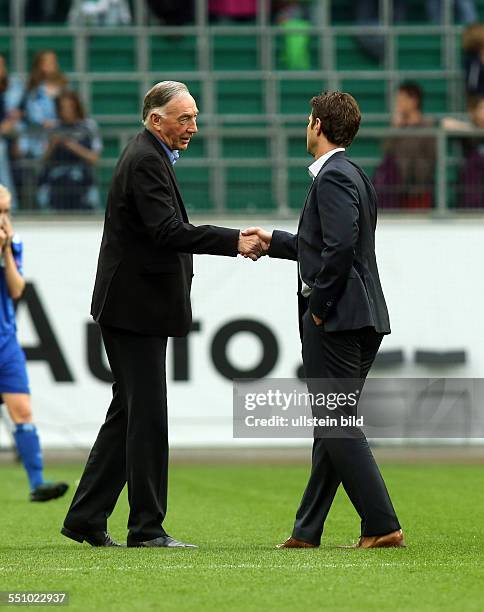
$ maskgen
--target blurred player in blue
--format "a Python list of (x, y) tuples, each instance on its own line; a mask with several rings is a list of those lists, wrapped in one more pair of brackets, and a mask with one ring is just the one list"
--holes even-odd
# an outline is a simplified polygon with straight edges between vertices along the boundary
[(63, 496), (69, 487), (65, 482), (50, 483), (43, 480), (43, 459), (37, 430), (32, 421), (31, 403), (25, 356), (17, 340), (14, 301), (20, 298), (26, 285), (22, 275), (22, 243), (14, 233), (10, 218), (11, 194), (4, 186), (0, 185), (0, 369), (0, 393), (15, 427), (13, 434), (19, 455), (27, 473), (30, 485), (30, 500), (38, 502), (51, 500)]

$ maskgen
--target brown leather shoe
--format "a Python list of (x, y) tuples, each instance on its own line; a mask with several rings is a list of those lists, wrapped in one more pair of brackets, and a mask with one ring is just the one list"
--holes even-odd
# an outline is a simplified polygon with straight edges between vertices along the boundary
[(313, 544), (309, 543), (296, 539), (290, 536), (286, 541), (282, 543), (277, 545), (276, 548), (318, 548), (320, 544)]
[(401, 529), (381, 536), (361, 536), (357, 544), (346, 546), (341, 546), (338, 548), (376, 548), (399, 547), (405, 547), (403, 532)]

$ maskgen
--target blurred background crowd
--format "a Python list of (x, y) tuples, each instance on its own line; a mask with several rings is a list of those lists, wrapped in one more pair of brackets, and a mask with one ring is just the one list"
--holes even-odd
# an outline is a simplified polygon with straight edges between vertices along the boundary
[[(305, 188), (304, 131), (310, 97), (324, 89), (343, 89), (355, 95), (363, 111), (362, 131), (350, 153), (372, 175), (382, 208), (400, 211), (422, 209), (484, 209), (484, 3), (480, 0), (362, 0), (358, 2), (314, 0), (96, 0), (27, 0), (21, 3), (0, 0), (0, 180), (13, 194), (13, 206), (20, 211), (102, 211), (106, 188), (116, 160), (124, 144), (139, 128), (139, 98), (153, 82), (166, 79), (187, 81), (202, 108), (200, 142), (186, 155), (185, 182), (188, 204), (198, 212), (217, 210), (290, 213), (298, 210)], [(228, 184), (237, 185), (235, 202), (223, 201)], [(139, 43), (148, 34), (147, 49)], [(208, 137), (202, 135), (205, 121)]]

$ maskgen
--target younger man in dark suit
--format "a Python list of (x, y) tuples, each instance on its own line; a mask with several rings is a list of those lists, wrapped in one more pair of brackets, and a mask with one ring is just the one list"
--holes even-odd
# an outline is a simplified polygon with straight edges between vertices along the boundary
[[(257, 234), (269, 246), (268, 256), (298, 261), (299, 313), (303, 362), (306, 378), (315, 381), (325, 379), (359, 379), (362, 387), (384, 335), (390, 333), (388, 313), (380, 282), (375, 253), (376, 206), (377, 200), (374, 188), (363, 170), (346, 158), (345, 151), (355, 137), (362, 117), (357, 104), (351, 95), (339, 92), (328, 92), (311, 99), (312, 110), (307, 127), (307, 150), (316, 159), (308, 169), (313, 180), (302, 211), (297, 234), (274, 230), (271, 234), (259, 228), (250, 228), (243, 233), (247, 235)], [(312, 459), (312, 471), (297, 514), (292, 536), (280, 548), (319, 547), (325, 520), (337, 490), (341, 482), (361, 518), (361, 536), (357, 546), (365, 548), (403, 546), (403, 535), (383, 480), (364, 435), (358, 428), (344, 432), (329, 431), (314, 440)]]

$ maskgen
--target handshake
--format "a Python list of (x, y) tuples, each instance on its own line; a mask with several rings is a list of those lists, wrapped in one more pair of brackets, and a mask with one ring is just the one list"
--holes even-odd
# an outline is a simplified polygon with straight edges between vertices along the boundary
[(251, 260), (256, 261), (261, 257), (267, 254), (272, 238), (272, 232), (268, 232), (258, 227), (250, 227), (240, 232), (238, 244), (238, 251), (243, 257), (253, 259)]

